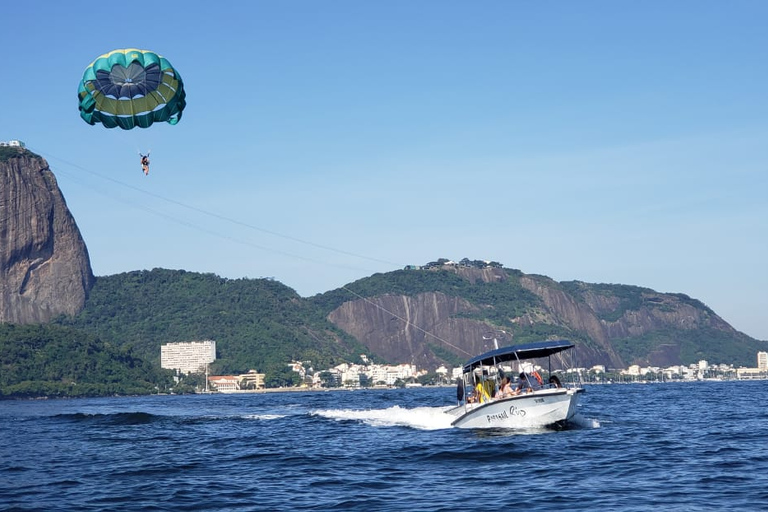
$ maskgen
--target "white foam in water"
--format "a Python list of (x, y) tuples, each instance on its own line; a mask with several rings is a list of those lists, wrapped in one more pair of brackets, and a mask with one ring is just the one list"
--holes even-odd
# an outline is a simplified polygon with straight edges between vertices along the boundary
[(252, 414), (248, 415), (241, 416), (245, 419), (265, 420), (269, 420), (280, 419), (285, 417), (285, 415), (273, 414)]
[(409, 409), (394, 406), (386, 409), (360, 410), (343, 409), (335, 410), (319, 410), (312, 413), (320, 416), (337, 420), (356, 420), (374, 426), (404, 426), (424, 430), (452, 429), (451, 424), (452, 418), (444, 412), (447, 407), (420, 407)]
[(585, 428), (600, 428), (600, 424), (598, 420), (583, 417), (580, 413), (576, 413), (571, 420), (572, 423), (580, 427)]

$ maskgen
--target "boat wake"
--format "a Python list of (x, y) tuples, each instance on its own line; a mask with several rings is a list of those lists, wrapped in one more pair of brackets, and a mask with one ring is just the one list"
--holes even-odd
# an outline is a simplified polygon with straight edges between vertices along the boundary
[(602, 427), (599, 421), (595, 419), (587, 418), (578, 413), (577, 413), (570, 420), (572, 424), (580, 428), (590, 429), (594, 429)]
[(377, 427), (389, 427), (402, 426), (422, 430), (452, 429), (451, 422), (453, 418), (444, 412), (450, 407), (418, 407), (410, 409), (396, 406), (383, 409), (373, 409), (359, 410), (347, 409), (317, 410), (311, 414), (339, 421), (356, 421)]

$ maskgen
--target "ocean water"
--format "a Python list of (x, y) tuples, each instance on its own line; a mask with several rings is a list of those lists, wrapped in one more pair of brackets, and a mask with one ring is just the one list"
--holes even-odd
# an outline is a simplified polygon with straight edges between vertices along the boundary
[(454, 388), (435, 388), (224, 395), (129, 397), (0, 402), (0, 510), (292, 510), (524, 510), (768, 510), (768, 381), (587, 386), (575, 425), (565, 430), (494, 431), (453, 429), (443, 410), (455, 402)]

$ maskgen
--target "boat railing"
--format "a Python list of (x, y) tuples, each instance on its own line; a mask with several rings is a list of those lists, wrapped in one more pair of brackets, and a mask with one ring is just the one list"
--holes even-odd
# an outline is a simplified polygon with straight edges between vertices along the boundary
[(498, 393), (498, 389), (495, 389), (490, 398), (485, 400), (476, 400), (474, 389), (465, 387), (466, 392), (464, 395), (463, 400), (459, 400), (457, 406), (467, 408), (474, 408), (481, 405), (506, 399), (521, 398), (527, 396), (544, 393), (549, 394), (553, 391), (562, 390), (566, 391), (571, 389), (575, 389), (579, 387), (577, 384), (569, 382), (563, 383), (558, 380), (555, 382), (548, 382), (541, 386), (534, 389), (528, 388), (531, 390), (501, 397)]

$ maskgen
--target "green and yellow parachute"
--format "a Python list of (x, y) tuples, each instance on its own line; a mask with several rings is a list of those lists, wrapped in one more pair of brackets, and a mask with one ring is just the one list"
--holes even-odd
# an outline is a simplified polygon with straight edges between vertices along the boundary
[(166, 59), (150, 51), (129, 48), (115, 50), (100, 56), (91, 63), (86, 69), (78, 89), (79, 108), (81, 117), (91, 125), (99, 123), (108, 128), (118, 127), (127, 130), (137, 127), (147, 128), (156, 122), (167, 122), (174, 125), (179, 121), (186, 105), (184, 87), (181, 77)]

